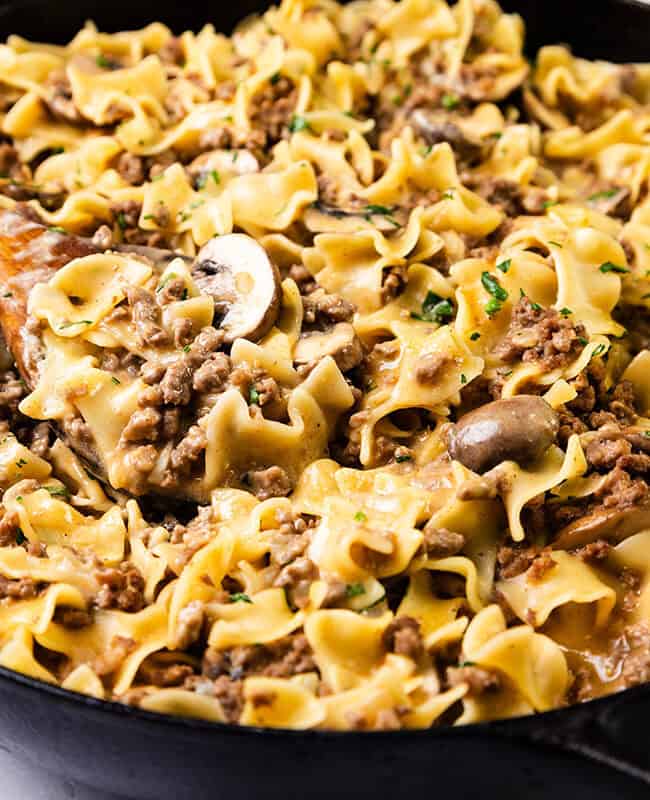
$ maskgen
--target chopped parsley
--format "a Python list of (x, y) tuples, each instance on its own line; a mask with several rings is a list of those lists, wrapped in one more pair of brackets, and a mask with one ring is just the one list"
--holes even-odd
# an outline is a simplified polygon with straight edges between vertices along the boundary
[(563, 245), (557, 241), (549, 240), (548, 243), (549, 245), (553, 245), (558, 247), (562, 249)]
[(126, 218), (124, 212), (120, 211), (117, 215), (116, 221), (119, 228), (123, 231), (127, 229), (127, 223)]
[(470, 335), (470, 340), (473, 341), (477, 341), (481, 336), (481, 335), (477, 330)]
[(644, 436), (650, 438), (650, 430), (646, 430), (645, 432), (644, 430)]
[(453, 187), (452, 187), (443, 192), (441, 199), (453, 199), (454, 196), (453, 191), (454, 191)]
[(105, 69), (110, 69), (112, 65), (111, 61), (103, 54), (101, 52), (96, 58), (96, 63), (98, 67)]
[(289, 131), (292, 133), (303, 131), (310, 131), (311, 127), (308, 121), (305, 117), (298, 115), (294, 114), (291, 119), (289, 125)]
[(373, 204), (366, 205), (365, 212), (366, 220), (371, 221), (372, 215), (382, 215), (392, 224), (396, 227), (401, 227), (399, 222), (393, 217), (393, 208), (381, 205)]
[(63, 234), (67, 234), (67, 231), (63, 228), (59, 226), (49, 226), (47, 231), (51, 232)]
[(588, 197), (588, 202), (594, 202), (603, 199), (607, 199), (612, 197), (616, 195), (619, 190), (617, 189), (611, 189), (609, 190), (601, 191), (593, 194)]
[(276, 72), (269, 78), (271, 85), (274, 85), (278, 83), (281, 77), (281, 76), (280, 72)]
[(229, 598), (231, 603), (241, 602), (251, 604), (254, 602), (251, 599), (248, 594), (241, 592), (237, 592), (235, 593), (231, 593)]
[(486, 313), (490, 317), (497, 313), (502, 309), (502, 305), (500, 301), (495, 298), (491, 298), (485, 306), (484, 309)]
[(366, 593), (365, 587), (360, 583), (355, 583), (346, 585), (346, 598), (353, 598), (362, 595)]
[(358, 522), (363, 522), (367, 521), (367, 515), (362, 511), (357, 511), (354, 516), (354, 520)]
[(629, 273), (630, 271), (628, 268), (621, 266), (609, 261), (607, 261), (602, 264), (599, 267), (600, 272), (605, 273), (613, 272), (618, 273)]
[(481, 275), (481, 282), (485, 290), (496, 300), (500, 302), (507, 300), (508, 296), (508, 292), (501, 286), (497, 278), (486, 271), (483, 271)]
[(452, 110), (458, 107), (460, 103), (460, 100), (458, 96), (454, 94), (449, 93), (443, 95), (441, 99), (441, 103), (443, 107), (447, 110)]
[(55, 497), (61, 497), (68, 498), (70, 494), (68, 489), (65, 487), (49, 486), (44, 487), (49, 493), (51, 495)]
[(466, 375), (461, 373), (460, 378), (461, 385), (463, 385), (467, 383), (467, 380)]
[(573, 313), (572, 310), (566, 307), (563, 307), (563, 308), (559, 310), (559, 314), (564, 317), (566, 318), (567, 317)]
[(116, 385), (120, 385), (121, 383), (121, 382), (117, 377), (113, 376), (111, 378), (112, 383)]
[(606, 348), (605, 344), (600, 343), (594, 350), (592, 354), (592, 358), (595, 357), (600, 356), (604, 351), (605, 353)]
[(555, 205), (560, 201), (557, 200), (547, 200), (542, 203), (542, 208), (546, 209)]
[(475, 666), (475, 662), (468, 660), (464, 660), (466, 661), (460, 661), (458, 665), (460, 667), (468, 667)]
[(426, 296), (422, 304), (420, 313), (411, 312), (411, 317), (421, 321), (441, 323), (453, 317), (454, 311), (453, 302), (448, 298), (443, 298), (432, 291), (428, 291)]
[(258, 391), (252, 386), (249, 391), (249, 405), (259, 405), (260, 396)]
[(511, 264), (511, 259), (505, 259), (505, 260), (501, 262), (496, 265), (496, 268), (505, 274), (506, 273), (507, 273), (510, 268)]
[(184, 288), (181, 296), (181, 300), (185, 301), (188, 297), (188, 289), (186, 288)]
[(156, 289), (157, 293), (163, 290), (164, 288), (170, 280), (177, 277), (176, 273), (172, 272), (164, 278), (164, 280), (160, 282)]
[(16, 544), (20, 545), (24, 544), (27, 540), (27, 538), (24, 534), (22, 530), (22, 529), (19, 528), (17, 533), (16, 536)]
[(9, 298), (13, 297), (13, 293), (10, 291), (7, 292), (3, 294), (4, 299), (5, 298)]
[(187, 344), (183, 346), (183, 352), (187, 353), (187, 352), (191, 351), (189, 350), (191, 349), (189, 344)]
[(20, 458), (15, 464), (17, 468), (21, 468), (27, 464), (28, 463), (26, 459)]
[(589, 341), (587, 338), (580, 336), (578, 338), (578, 342), (583, 346), (584, 346), (588, 345)]

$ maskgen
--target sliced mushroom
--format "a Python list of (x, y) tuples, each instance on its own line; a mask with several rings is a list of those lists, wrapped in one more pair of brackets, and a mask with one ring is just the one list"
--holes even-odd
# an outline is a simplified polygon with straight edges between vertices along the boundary
[(226, 333), (225, 340), (228, 344), (239, 338), (258, 340), (273, 326), (279, 313), (281, 296), (281, 282), (279, 272), (262, 246), (249, 235), (235, 233), (213, 238), (206, 243), (200, 251), (195, 261), (192, 276), (201, 291), (212, 296), (215, 301), (215, 314), (221, 317), (219, 327)]
[(650, 528), (650, 500), (643, 504), (622, 509), (618, 508), (610, 509), (603, 507), (582, 518), (576, 520), (560, 530), (557, 537), (553, 543), (553, 547), (559, 549), (567, 549), (586, 545), (600, 539), (604, 539), (617, 543), (645, 529)]
[(522, 465), (533, 461), (544, 453), (553, 442), (559, 429), (558, 415), (546, 401), (536, 395), (521, 395), (511, 398), (498, 400), (480, 407), (462, 417), (456, 425), (451, 427), (447, 437), (448, 449), (452, 458), (459, 461), (474, 472), (483, 473), (505, 460), (513, 460)]
[(422, 108), (416, 108), (410, 116), (411, 124), (417, 133), (424, 139), (427, 144), (432, 146), (444, 142), (448, 142), (460, 160), (467, 163), (479, 160), (485, 157), (493, 143), (473, 138), (468, 135), (456, 124), (430, 110)]
[(249, 174), (259, 172), (260, 166), (258, 159), (249, 151), (245, 149), (226, 150), (218, 149), (203, 153), (193, 160), (187, 168), (192, 178), (204, 178), (209, 181), (213, 172), (219, 176), (223, 173), (229, 173), (237, 175)]
[(308, 332), (302, 335), (296, 344), (294, 350), (294, 361), (300, 365), (315, 364), (326, 356), (331, 356), (335, 361), (342, 372), (346, 372), (358, 365), (363, 358), (363, 350), (362, 345), (351, 323), (341, 322), (325, 331)]

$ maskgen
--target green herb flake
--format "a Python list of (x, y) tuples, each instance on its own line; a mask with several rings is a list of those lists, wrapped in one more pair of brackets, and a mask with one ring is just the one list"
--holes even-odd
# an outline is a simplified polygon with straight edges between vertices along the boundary
[(477, 330), (470, 335), (470, 340), (473, 341), (477, 341), (479, 338), (480, 340), (481, 335)]
[(448, 189), (442, 194), (441, 199), (449, 199), (449, 200), (454, 198), (454, 193), (453, 195), (454, 190), (453, 187)]
[(127, 223), (126, 218), (124, 212), (120, 211), (117, 215), (116, 221), (119, 228), (123, 231), (127, 229)]
[(10, 291), (7, 292), (3, 294), (4, 299), (5, 298), (9, 298), (13, 297), (13, 293)]
[(460, 103), (460, 100), (458, 96), (454, 94), (449, 93), (443, 95), (441, 99), (441, 103), (443, 107), (447, 110), (452, 110), (458, 107)]
[(221, 182), (221, 178), (219, 172), (216, 170), (211, 170), (209, 174), (215, 184), (215, 185), (219, 185)]
[(48, 231), (50, 232), (62, 234), (67, 234), (67, 231), (63, 228), (59, 226), (48, 226)]
[(642, 294), (641, 299), (646, 300), (646, 299), (650, 299), (650, 293), (647, 293), (643, 295)]
[(590, 341), (586, 338), (581, 336), (578, 337), (578, 342), (583, 346), (587, 346), (589, 342)]
[(403, 463), (412, 460), (412, 456), (408, 455), (404, 454), (406, 455), (399, 455), (395, 457), (395, 461), (398, 463)]
[(362, 511), (357, 511), (354, 516), (354, 520), (357, 522), (366, 522), (367, 520), (367, 515)]
[(189, 350), (191, 349), (189, 344), (187, 344), (183, 346), (183, 352), (187, 353), (187, 352), (191, 351)]
[(260, 396), (258, 391), (252, 386), (249, 391), (249, 405), (259, 405)]
[(485, 290), (495, 299), (500, 302), (507, 300), (508, 296), (508, 292), (501, 286), (497, 278), (493, 276), (485, 270), (481, 275), (481, 282)]
[(153, 177), (150, 182), (157, 182), (163, 179), (164, 175), (164, 172), (161, 172), (161, 173)]
[(43, 488), (45, 488), (52, 497), (58, 497), (69, 498), (70, 494), (69, 490), (65, 487), (51, 486), (47, 486)]
[(411, 312), (411, 317), (420, 321), (444, 323), (443, 322), (453, 317), (454, 311), (454, 305), (450, 298), (443, 298), (432, 291), (428, 291), (426, 296), (422, 304), (420, 313)]
[(310, 131), (311, 127), (308, 121), (305, 117), (298, 115), (294, 114), (291, 119), (289, 125), (289, 131), (292, 133), (296, 133), (302, 131)]
[(607, 273), (611, 272), (618, 273), (622, 274), (631, 272), (628, 268), (621, 266), (609, 261), (607, 261), (599, 266), (599, 271), (603, 273)]
[(198, 177), (196, 181), (196, 189), (200, 191), (204, 189), (207, 183), (208, 177), (208, 173), (201, 173)]
[(271, 85), (276, 85), (279, 81), (281, 77), (281, 76), (280, 72), (276, 72), (269, 78)]
[(113, 376), (111, 378), (111, 382), (116, 385), (120, 385), (121, 383), (121, 382), (117, 377)]
[(502, 305), (500, 301), (495, 298), (491, 298), (488, 302), (484, 307), (485, 313), (490, 317), (502, 310)]
[(546, 209), (558, 204), (560, 202), (557, 200), (547, 200), (542, 203), (542, 208)]
[(107, 57), (101, 53), (96, 56), (96, 63), (98, 67), (105, 69), (111, 68), (111, 63)]
[(503, 273), (507, 273), (510, 268), (511, 264), (511, 259), (505, 259), (505, 260), (497, 264), (496, 267), (499, 270)]
[(601, 355), (605, 352), (606, 348), (605, 344), (600, 343), (594, 350), (592, 354), (592, 358), (597, 357)]
[(607, 199), (612, 197), (616, 195), (619, 190), (617, 189), (611, 189), (609, 190), (601, 191), (593, 194), (588, 197), (588, 202), (594, 202), (603, 199)]
[(463, 385), (467, 383), (467, 380), (466, 375), (461, 373), (460, 378), (461, 385)]
[(462, 668), (463, 667), (472, 667), (476, 665), (476, 662), (468, 660), (464, 660), (459, 662), (458, 666)]
[(21, 458), (16, 462), (15, 463), (16, 467), (20, 469), (28, 463), (26, 459)]
[(563, 247), (563, 245), (556, 241), (550, 240), (549, 239), (548, 244), (551, 245), (561, 248)]
[(181, 296), (181, 300), (184, 301), (188, 299), (188, 289), (186, 288), (184, 288)]
[(645, 432), (644, 430), (644, 436), (650, 438), (650, 430), (646, 430)]
[(17, 534), (16, 535), (16, 543), (17, 545), (21, 545), (23, 544), (27, 541), (27, 537), (26, 537), (23, 532), (19, 527)]
[(350, 599), (357, 597), (366, 593), (365, 588), (362, 583), (354, 583), (346, 585), (346, 597)]
[(560, 315), (565, 318), (569, 316), (573, 313), (572, 310), (566, 307), (563, 307), (563, 308), (559, 310)]
[(231, 593), (229, 599), (231, 603), (241, 602), (251, 604), (253, 603), (252, 599), (250, 598), (248, 594), (241, 592), (237, 592), (235, 593)]

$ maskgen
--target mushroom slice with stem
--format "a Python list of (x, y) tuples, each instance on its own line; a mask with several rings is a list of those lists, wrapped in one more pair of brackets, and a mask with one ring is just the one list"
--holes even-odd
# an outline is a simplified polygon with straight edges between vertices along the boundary
[(360, 341), (351, 323), (341, 322), (324, 331), (317, 331), (304, 333), (297, 342), (294, 349), (294, 361), (300, 365), (314, 365), (327, 356), (332, 356), (341, 371), (346, 372), (358, 365), (363, 357), (363, 349)]
[(427, 109), (416, 108), (410, 116), (410, 121), (417, 134), (421, 136), (428, 145), (433, 146), (444, 142), (448, 142), (460, 160), (466, 162), (472, 162), (484, 159), (494, 142), (487, 142), (476, 139), (464, 132), (458, 124)]
[(202, 292), (211, 295), (215, 302), (215, 315), (221, 318), (218, 326), (225, 332), (225, 343), (231, 343), (238, 338), (257, 340), (267, 333), (274, 324), (279, 313), (281, 296), (281, 280), (278, 270), (262, 246), (255, 239), (245, 234), (235, 233), (216, 237), (206, 243), (197, 256), (192, 273), (195, 283)]
[(599, 539), (603, 539), (617, 543), (645, 529), (650, 528), (650, 500), (640, 505), (635, 505), (624, 508), (608, 508), (602, 507), (562, 528), (553, 542), (553, 547), (557, 549), (567, 549), (587, 545)]

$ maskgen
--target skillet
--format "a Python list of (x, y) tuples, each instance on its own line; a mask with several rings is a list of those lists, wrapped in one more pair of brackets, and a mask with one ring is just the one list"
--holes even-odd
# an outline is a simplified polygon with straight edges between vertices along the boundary
[[(0, 668), (0, 746), (16, 756), (77, 781), (141, 800), (253, 800), (308, 798), (403, 798), (415, 793), (473, 800), (524, 800), (578, 798), (639, 800), (650, 797), (650, 683), (571, 708), (518, 719), (431, 730), (366, 733), (300, 732), (239, 728), (160, 715), (79, 695)], [(50, 0), (1, 0), (0, 5), (0, 39), (12, 33), (43, 41), (66, 42), (90, 17), (105, 31), (135, 28), (159, 18), (177, 32), (212, 21), (218, 29), (229, 30), (237, 20), (268, 5), (264, 0), (240, 0), (235, 4), (215, 3), (211, 8), (192, 0), (160, 0), (154, 5), (144, 0), (113, 0), (98, 5), (92, 0), (53, 4)], [(502, 7), (524, 15), (531, 54), (541, 45), (567, 41), (580, 56), (618, 61), (650, 61), (650, 7), (639, 0), (544, 0), (503, 0)], [(7, 797), (0, 784), (0, 798)]]

